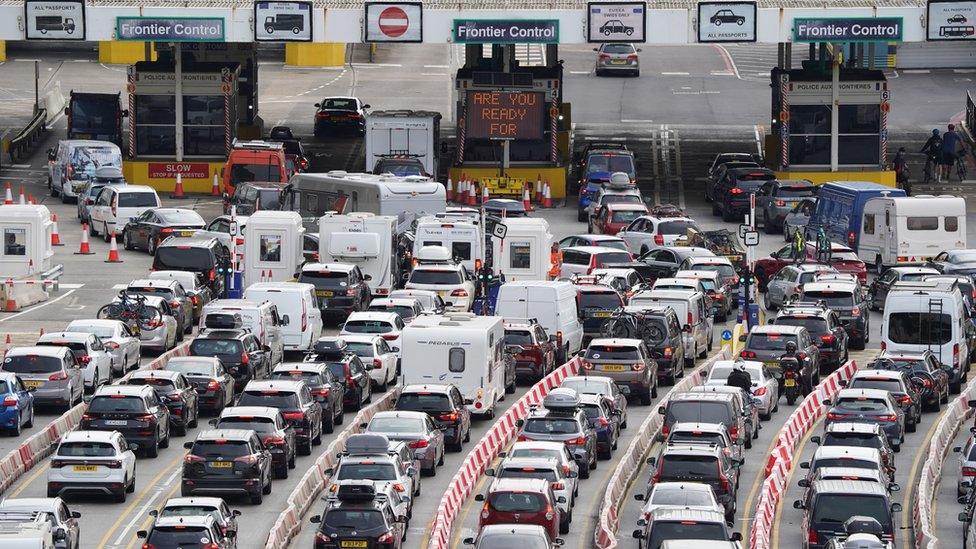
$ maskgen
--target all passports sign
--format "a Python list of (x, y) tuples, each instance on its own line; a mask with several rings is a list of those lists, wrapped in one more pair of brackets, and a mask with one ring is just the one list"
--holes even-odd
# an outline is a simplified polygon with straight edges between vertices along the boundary
[(880, 17), (866, 18), (795, 18), (793, 22), (793, 42), (859, 42), (888, 41), (901, 42), (903, 34), (903, 17)]

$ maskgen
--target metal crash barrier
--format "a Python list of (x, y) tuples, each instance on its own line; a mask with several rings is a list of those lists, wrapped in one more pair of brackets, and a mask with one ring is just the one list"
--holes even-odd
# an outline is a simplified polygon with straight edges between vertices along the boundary
[(36, 113), (27, 126), (8, 142), (8, 150), (10, 158), (13, 163), (17, 163), (29, 157), (33, 152), (38, 144), (42, 141), (43, 137), (47, 130), (47, 110), (42, 108)]

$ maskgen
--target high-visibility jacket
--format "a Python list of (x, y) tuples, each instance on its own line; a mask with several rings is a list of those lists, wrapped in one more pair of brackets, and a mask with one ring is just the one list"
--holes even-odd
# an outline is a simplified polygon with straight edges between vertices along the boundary
[(550, 252), (550, 259), (551, 267), (549, 271), (549, 279), (555, 279), (559, 277), (561, 270), (562, 258), (562, 254), (561, 250), (559, 250)]

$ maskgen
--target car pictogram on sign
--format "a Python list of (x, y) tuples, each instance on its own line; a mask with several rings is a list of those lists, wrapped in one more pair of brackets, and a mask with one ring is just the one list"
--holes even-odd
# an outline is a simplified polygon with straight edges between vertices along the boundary
[(635, 29), (633, 27), (625, 25), (621, 20), (609, 20), (600, 27), (599, 32), (607, 36), (614, 34), (624, 34), (628, 36), (632, 35)]
[(745, 17), (737, 15), (729, 9), (722, 9), (715, 13), (709, 20), (712, 25), (720, 26), (724, 23), (734, 23), (741, 26), (745, 23)]

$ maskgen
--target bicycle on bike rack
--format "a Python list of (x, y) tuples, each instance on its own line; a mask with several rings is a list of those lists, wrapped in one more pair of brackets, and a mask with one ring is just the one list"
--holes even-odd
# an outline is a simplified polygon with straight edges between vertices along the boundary
[(97, 319), (104, 319), (119, 320), (126, 323), (136, 336), (144, 329), (151, 329), (162, 324), (162, 314), (160, 310), (145, 303), (145, 296), (131, 296), (123, 289), (118, 295), (119, 301), (102, 306), (97, 313)]

